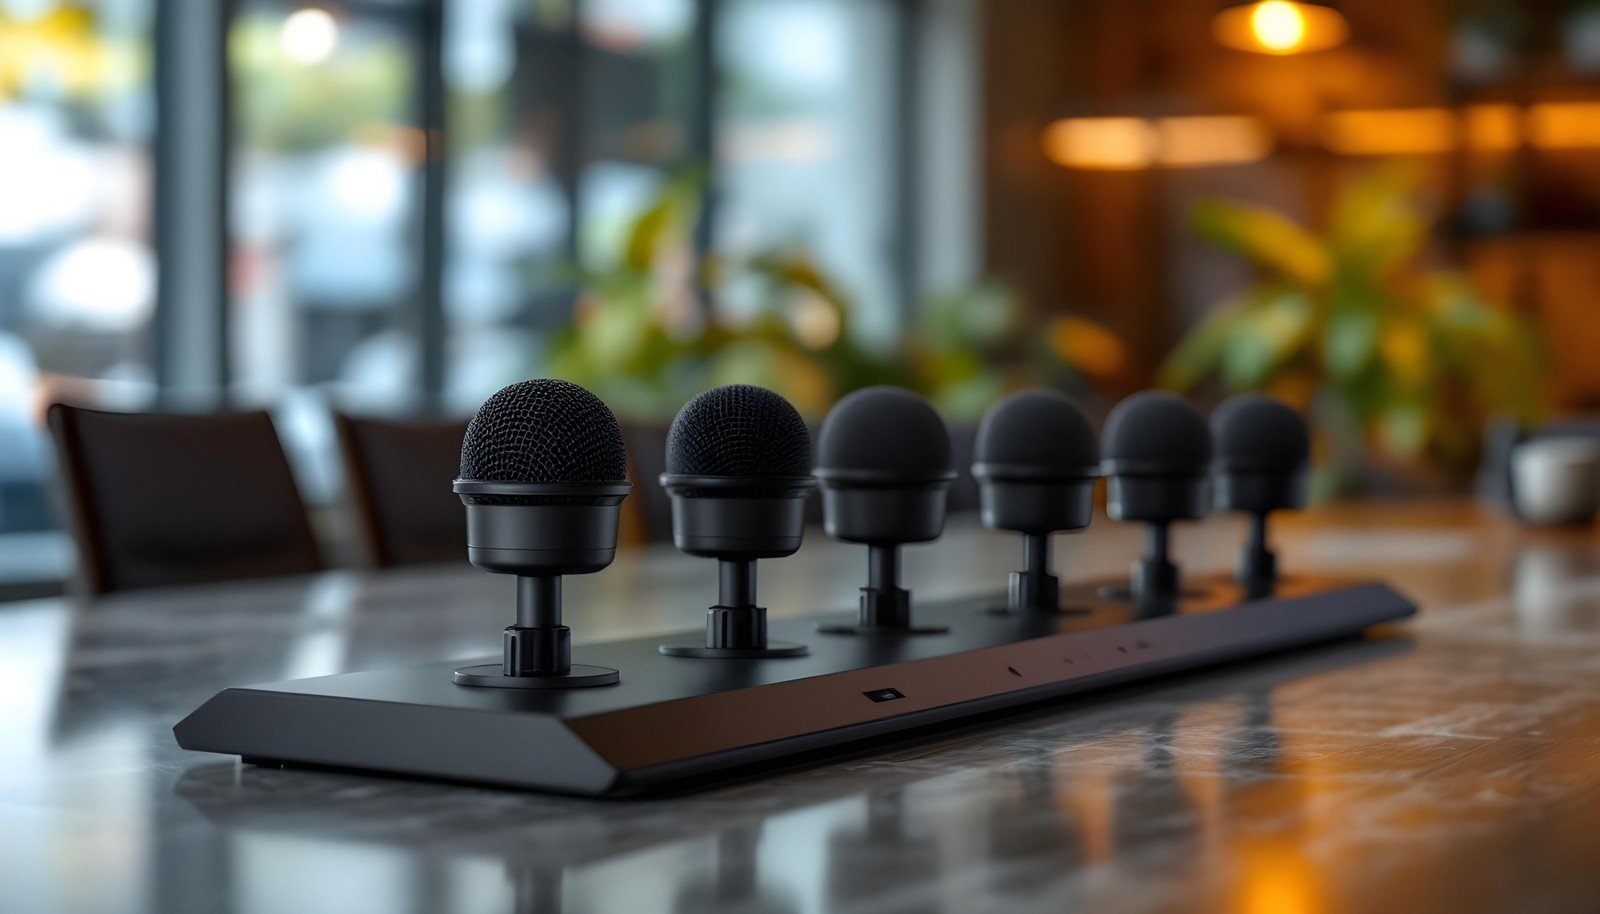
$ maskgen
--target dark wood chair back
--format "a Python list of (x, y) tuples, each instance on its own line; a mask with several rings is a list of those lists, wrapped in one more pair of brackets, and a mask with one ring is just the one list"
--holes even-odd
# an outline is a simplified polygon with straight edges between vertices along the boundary
[(644, 543), (671, 542), (672, 535), (671, 499), (659, 485), (659, 476), (665, 471), (665, 450), (668, 428), (665, 424), (624, 422), (622, 429), (628, 453), (629, 472), (634, 488), (625, 502), (624, 533), (632, 532), (635, 538), (624, 542)]
[(467, 545), (465, 509), (450, 485), (458, 474), (462, 440), (468, 420), (398, 421), (333, 414), (358, 533), (369, 561), (377, 567), (444, 562), (465, 562)]
[(81, 583), (91, 595), (130, 589), (312, 572), (323, 568), (320, 547), (268, 412), (197, 415), (112, 413), (57, 404), (49, 408), (48, 421), (56, 445), (66, 512), (78, 547)]

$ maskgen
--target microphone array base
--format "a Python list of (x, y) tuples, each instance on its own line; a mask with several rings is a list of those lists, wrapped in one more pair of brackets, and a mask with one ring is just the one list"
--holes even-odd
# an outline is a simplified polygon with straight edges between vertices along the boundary
[[(949, 631), (917, 637), (816, 637), (817, 626), (861, 633), (857, 612), (771, 620), (769, 645), (809, 641), (808, 655), (688, 660), (660, 654), (658, 636), (580, 645), (581, 661), (562, 676), (505, 676), (501, 657), (375, 670), (224, 689), (175, 726), (178, 744), (187, 749), (233, 754), (261, 765), (328, 768), (595, 796), (615, 796), (726, 783), (727, 779), (896, 738), (925, 734), (958, 720), (995, 721), (1005, 712), (1075, 695), (1101, 694), (1111, 687), (1357, 635), (1370, 626), (1411, 615), (1415, 606), (1381, 582), (1285, 575), (1268, 598), (1252, 598), (1232, 578), (1232, 571), (1213, 576), (1190, 575), (1186, 585), (1199, 594), (1158, 609), (1096, 597), (1098, 582), (1062, 582), (1062, 603), (1087, 607), (1084, 613), (994, 612), (1008, 602), (1004, 592), (956, 600), (918, 601), (919, 620)], [(1369, 644), (1368, 657), (1406, 647), (1403, 636)], [(567, 688), (592, 676), (614, 683), (594, 688)], [(681, 632), (686, 645), (703, 633)]]

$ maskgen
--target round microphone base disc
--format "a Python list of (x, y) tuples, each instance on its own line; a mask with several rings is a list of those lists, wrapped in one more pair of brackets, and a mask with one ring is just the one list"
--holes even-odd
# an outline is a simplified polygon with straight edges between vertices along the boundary
[(461, 685), (479, 687), (523, 689), (558, 689), (612, 685), (619, 681), (619, 671), (597, 666), (574, 664), (566, 674), (527, 676), (505, 676), (501, 664), (494, 663), (465, 667), (455, 670), (452, 681)]
[(1076, 605), (1011, 607), (1005, 604), (998, 604), (980, 610), (988, 614), (1002, 616), (1033, 614), (1048, 615), (1076, 616), (1092, 614), (1093, 608), (1083, 605)]
[(776, 641), (771, 641), (763, 648), (722, 648), (708, 647), (702, 642), (690, 642), (660, 645), (658, 651), (664, 656), (700, 659), (765, 659), (804, 656), (810, 652), (805, 644)]
[(1132, 588), (1125, 584), (1115, 584), (1102, 586), (1095, 595), (1100, 599), (1111, 601), (1127, 602), (1133, 600)]
[[(1131, 602), (1135, 600), (1131, 587), (1125, 583), (1100, 587), (1096, 592), (1096, 597), (1101, 600), (1112, 602)], [(1194, 600), (1205, 599), (1211, 596), (1211, 592), (1205, 589), (1189, 588), (1184, 588), (1176, 595), (1176, 599)]]
[(949, 633), (949, 626), (872, 627), (850, 624), (831, 624), (818, 626), (819, 633), (841, 635), (874, 636), (935, 635)]

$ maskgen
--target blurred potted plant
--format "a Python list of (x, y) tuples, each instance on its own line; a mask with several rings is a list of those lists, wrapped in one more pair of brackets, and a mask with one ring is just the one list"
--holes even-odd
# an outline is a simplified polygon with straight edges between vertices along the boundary
[(1374, 457), (1405, 467), (1427, 466), (1458, 482), (1476, 461), (1484, 421), (1502, 413), (1529, 422), (1540, 412), (1544, 363), (1535, 335), (1525, 321), (1485, 300), (1463, 274), (1422, 265), (1429, 224), (1413, 200), (1416, 181), (1408, 170), (1378, 168), (1339, 191), (1324, 230), (1319, 236), (1271, 210), (1216, 200), (1196, 207), (1192, 224), (1200, 237), (1249, 259), (1259, 271), (1260, 280), (1218, 308), (1187, 336), (1162, 367), (1161, 384), (1184, 391), (1213, 376), (1231, 390), (1265, 389), (1311, 410), (1319, 433), (1318, 493), (1325, 496), (1355, 487), (1363, 464)]
[(1040, 382), (1066, 386), (1119, 373), (1125, 360), (1119, 339), (1095, 324), (1067, 316), (1039, 324), (1007, 289), (992, 283), (927, 298), (896, 347), (880, 348), (860, 343), (851, 327), (852, 301), (804, 249), (775, 248), (744, 259), (695, 258), (691, 236), (702, 198), (700, 177), (688, 172), (666, 183), (658, 195), (631, 223), (618, 257), (603, 269), (577, 271), (581, 291), (572, 323), (553, 340), (543, 370), (585, 385), (630, 419), (666, 420), (697, 391), (721, 383), (756, 383), (780, 391), (808, 416), (820, 416), (841, 394), (872, 384), (900, 384), (928, 396), (953, 420), (976, 419), (1005, 389)]

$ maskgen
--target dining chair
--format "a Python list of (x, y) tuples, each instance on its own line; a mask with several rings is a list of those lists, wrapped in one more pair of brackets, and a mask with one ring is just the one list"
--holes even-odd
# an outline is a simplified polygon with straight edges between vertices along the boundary
[(47, 419), (56, 446), (64, 508), (79, 552), (79, 583), (90, 595), (142, 588), (312, 572), (324, 568), (316, 536), (269, 413), (259, 411), (207, 415), (109, 412), (58, 404), (50, 406)]
[(393, 420), (354, 416), (336, 411), (333, 416), (357, 533), (369, 563), (378, 568), (416, 564), (465, 561), (467, 543), (464, 507), (450, 485), (458, 474), (462, 440), (468, 420)]

